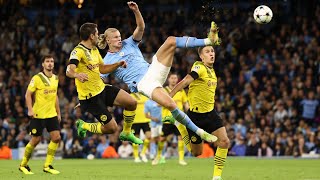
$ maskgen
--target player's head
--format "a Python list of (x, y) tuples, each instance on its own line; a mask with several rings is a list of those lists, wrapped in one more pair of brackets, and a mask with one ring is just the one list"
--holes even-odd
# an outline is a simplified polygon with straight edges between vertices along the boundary
[(204, 64), (209, 65), (213, 65), (213, 64), (215, 61), (215, 51), (213, 47), (214, 46), (203, 46), (205, 47), (200, 47), (198, 48), (198, 52), (199, 56)]
[(103, 33), (105, 34), (100, 34), (99, 39), (98, 47), (101, 49), (104, 49), (108, 44), (109, 48), (121, 48), (122, 46), (121, 35), (119, 31), (115, 28), (109, 28)]
[(175, 73), (170, 73), (168, 77), (168, 82), (169, 86), (175, 86), (177, 84), (178, 80), (178, 75)]
[(83, 41), (91, 41), (92, 45), (96, 46), (98, 42), (98, 37), (99, 37), (98, 33), (97, 24), (91, 23), (85, 23), (82, 25), (81, 26), (79, 31), (80, 35), (80, 39)]
[(44, 55), (41, 60), (43, 69), (48, 71), (52, 71), (54, 67), (54, 59), (52, 55), (48, 54), (49, 55)]

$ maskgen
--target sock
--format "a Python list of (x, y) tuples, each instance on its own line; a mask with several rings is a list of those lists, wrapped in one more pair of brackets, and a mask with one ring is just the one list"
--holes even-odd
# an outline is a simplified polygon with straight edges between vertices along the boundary
[(171, 112), (173, 116), (176, 120), (177, 121), (182, 124), (184, 125), (192, 131), (194, 132), (201, 137), (203, 136), (204, 132), (204, 130), (196, 126), (191, 120), (184, 112), (177, 108), (172, 111)]
[(184, 159), (184, 144), (183, 140), (178, 140), (178, 147), (179, 161), (183, 161)]
[(54, 156), (58, 147), (59, 143), (55, 143), (52, 141), (51, 140), (48, 146), (47, 153), (47, 155), (46, 160), (44, 166), (45, 167), (47, 167), (52, 164), (52, 162), (54, 158)]
[(134, 121), (135, 115), (135, 111), (132, 111), (124, 110), (123, 113), (124, 122), (123, 127), (123, 132), (130, 133), (131, 133), (131, 128)]
[(132, 144), (133, 148), (133, 154), (134, 158), (138, 158), (139, 157), (138, 152), (139, 154), (139, 145), (137, 144), (132, 143), (134, 144)]
[(102, 134), (101, 127), (102, 126), (100, 122), (94, 123), (88, 123), (84, 122), (83, 126), (81, 127), (93, 133), (100, 134)]
[(177, 127), (177, 128), (179, 132), (182, 137), (184, 143), (189, 152), (191, 152), (190, 140), (188, 132), (185, 126), (180, 123), (177, 121), (176, 120), (174, 125)]
[(218, 176), (220, 176), (221, 178), (223, 168), (225, 163), (228, 151), (228, 149), (225, 149), (218, 147), (216, 153), (215, 152), (215, 156), (214, 160), (215, 158), (214, 168), (213, 177)]
[(176, 46), (179, 48), (197, 47), (205, 46), (206, 45), (205, 43), (205, 39), (198, 39), (194, 37), (189, 37), (186, 36), (182, 37), (176, 37)]
[(164, 146), (164, 142), (160, 141), (158, 143), (157, 156), (157, 158), (160, 159), (161, 157), (162, 151)]
[(31, 156), (34, 149), (34, 147), (29, 143), (28, 143), (25, 148), (25, 152), (21, 163), (20, 166), (26, 166)]
[(153, 158), (156, 154), (156, 147), (157, 147), (155, 143), (156, 142), (151, 142), (150, 145), (150, 156), (152, 157), (153, 155)]
[(141, 154), (145, 155), (146, 151), (149, 146), (150, 142), (148, 139), (144, 139), (143, 147), (141, 153)]

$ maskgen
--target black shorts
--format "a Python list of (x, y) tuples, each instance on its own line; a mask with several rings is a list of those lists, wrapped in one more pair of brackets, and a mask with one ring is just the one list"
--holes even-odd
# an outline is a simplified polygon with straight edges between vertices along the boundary
[(43, 119), (40, 119), (34, 118), (30, 120), (29, 131), (30, 135), (37, 136), (41, 136), (44, 128), (46, 128), (48, 132), (54, 131), (56, 130), (60, 131), (60, 124), (56, 115), (55, 117)]
[(175, 125), (171, 124), (163, 124), (162, 130), (163, 134), (164, 137), (165, 135), (165, 137), (171, 134), (173, 134), (177, 136), (181, 135), (180, 134), (178, 130)]
[(139, 135), (140, 134), (140, 130), (142, 129), (144, 133), (150, 131), (150, 126), (148, 122), (144, 123), (137, 123), (132, 125), (132, 130), (135, 132), (132, 132), (136, 135)]
[[(223, 120), (221, 118), (214, 109), (210, 112), (204, 113), (199, 113), (188, 111), (187, 114), (194, 123), (196, 125), (200, 128), (204, 129), (206, 132), (211, 133), (220, 128), (224, 126), (223, 124)], [(196, 144), (198, 144), (202, 143), (202, 139), (195, 133), (188, 129), (189, 137), (191, 141), (191, 143)]]
[(106, 85), (104, 90), (99, 94), (95, 96), (85, 100), (80, 100), (81, 110), (83, 112), (88, 112), (92, 114), (97, 120), (103, 124), (106, 124), (111, 121), (112, 117), (111, 113), (107, 110), (107, 106), (108, 106), (112, 107), (115, 99), (118, 94), (120, 90), (119, 88), (109, 85)]

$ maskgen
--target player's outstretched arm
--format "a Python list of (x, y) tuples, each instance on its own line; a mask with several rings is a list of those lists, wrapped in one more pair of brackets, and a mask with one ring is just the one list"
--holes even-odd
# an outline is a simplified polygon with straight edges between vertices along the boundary
[(58, 95), (56, 98), (55, 109), (56, 107), (57, 117), (60, 123), (61, 120), (61, 113), (60, 109)]
[(88, 80), (88, 75), (85, 73), (77, 73), (75, 72), (76, 66), (75, 64), (70, 64), (67, 66), (66, 75), (70, 78), (76, 78), (81, 82), (89, 81)]
[(135, 16), (137, 26), (133, 33), (133, 39), (137, 41), (143, 40), (142, 39), (145, 27), (144, 19), (143, 18), (140, 11), (138, 6), (135, 2), (131, 1), (127, 2), (127, 3), (129, 7), (133, 12)]
[(119, 62), (112, 64), (100, 64), (99, 69), (100, 73), (102, 74), (106, 74), (111, 73), (117, 69), (117, 68), (121, 67), (126, 68), (127, 65), (125, 61), (119, 61)]
[(194, 78), (190, 75), (189, 74), (185, 76), (183, 80), (182, 80), (174, 87), (170, 93), (169, 92), (170, 97), (173, 97), (176, 93), (182, 89), (183, 89), (189, 85), (193, 80), (194, 82)]

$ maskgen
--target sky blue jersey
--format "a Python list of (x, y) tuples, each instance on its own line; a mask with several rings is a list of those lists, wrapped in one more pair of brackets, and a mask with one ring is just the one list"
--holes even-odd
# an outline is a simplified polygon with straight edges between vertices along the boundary
[(162, 106), (158, 105), (155, 101), (148, 99), (150, 100), (146, 101), (145, 105), (144, 110), (145, 113), (149, 113), (151, 117), (154, 117), (159, 119), (159, 122), (152, 121), (151, 119), (150, 124), (151, 127), (155, 127), (162, 124), (162, 120), (161, 122), (162, 116)]
[[(125, 60), (127, 64), (126, 68), (119, 67), (118, 69), (113, 72), (118, 79), (120, 79), (127, 84), (131, 92), (138, 92), (137, 89), (137, 84), (142, 78), (146, 73), (148, 69), (150, 64), (146, 62), (138, 46), (139, 42), (135, 41), (131, 35), (130, 37), (122, 41), (122, 47), (120, 51), (119, 52), (111, 53), (113, 52), (108, 52), (104, 58), (104, 64), (112, 64), (118, 62), (122, 60)], [(104, 78), (108, 76), (110, 74), (101, 74), (101, 77)]]

